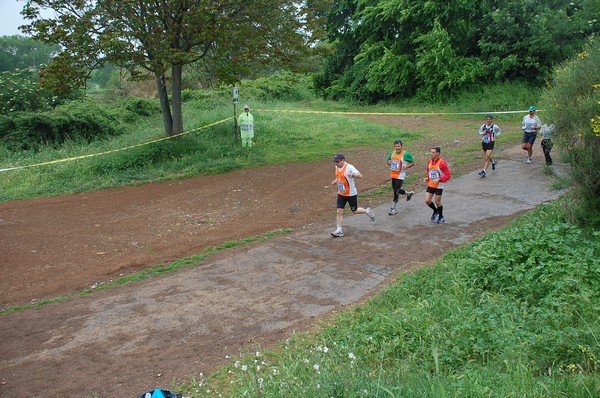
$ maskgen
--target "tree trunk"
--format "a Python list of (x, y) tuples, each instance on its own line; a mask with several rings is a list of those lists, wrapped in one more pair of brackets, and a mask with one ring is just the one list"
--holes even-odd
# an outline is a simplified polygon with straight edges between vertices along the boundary
[(172, 67), (172, 100), (173, 122), (173, 134), (181, 134), (183, 131), (182, 104), (182, 65), (177, 65), (173, 64)]
[(167, 136), (173, 136), (173, 119), (170, 106), (168, 97), (168, 93), (164, 74), (160, 75), (156, 74), (156, 82), (159, 99), (160, 101), (163, 123)]

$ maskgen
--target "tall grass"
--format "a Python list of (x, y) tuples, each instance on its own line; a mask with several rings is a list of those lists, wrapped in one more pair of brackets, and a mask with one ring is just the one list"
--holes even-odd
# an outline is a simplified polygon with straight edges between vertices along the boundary
[(232, 364), (212, 375), (195, 379), (176, 389), (191, 397), (496, 397), (596, 397), (600, 391), (600, 265), (597, 260), (600, 255), (600, 233), (583, 231), (561, 219), (562, 203), (544, 206), (522, 217), (503, 230), (465, 247), (452, 251), (431, 267), (400, 276), (397, 283), (367, 303), (335, 317), (334, 321), (313, 334), (296, 335), (274, 350), (246, 354), (232, 360)]

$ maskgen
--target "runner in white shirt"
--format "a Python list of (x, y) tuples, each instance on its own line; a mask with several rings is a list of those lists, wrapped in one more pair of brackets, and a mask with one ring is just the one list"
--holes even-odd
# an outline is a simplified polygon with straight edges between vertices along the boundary
[(541, 129), (542, 125), (541, 121), (537, 115), (535, 115), (536, 107), (532, 105), (529, 108), (529, 114), (523, 118), (523, 124), (522, 129), (524, 133), (522, 141), (522, 149), (527, 151), (527, 157), (526, 162), (531, 165), (532, 161), (532, 148), (536, 138), (537, 132)]
[(335, 171), (336, 177), (331, 184), (338, 186), (337, 204), (336, 223), (337, 227), (335, 231), (331, 232), (332, 237), (343, 237), (344, 233), (342, 228), (344, 211), (346, 204), (350, 204), (350, 209), (353, 213), (362, 214), (366, 214), (373, 222), (375, 218), (373, 211), (369, 208), (358, 207), (357, 194), (357, 190), (354, 178), (363, 178), (362, 174), (352, 165), (346, 162), (344, 154), (339, 153), (335, 155), (333, 160), (336, 164)]
[(482, 137), (482, 148), (484, 152), (485, 157), (484, 165), (482, 171), (478, 173), (482, 178), (486, 176), (488, 166), (492, 165), (492, 170), (496, 169), (497, 162), (492, 159), (492, 154), (497, 136), (501, 135), (501, 130), (498, 126), (493, 123), (493, 117), (490, 113), (486, 117), (486, 122), (479, 128), (479, 133)]

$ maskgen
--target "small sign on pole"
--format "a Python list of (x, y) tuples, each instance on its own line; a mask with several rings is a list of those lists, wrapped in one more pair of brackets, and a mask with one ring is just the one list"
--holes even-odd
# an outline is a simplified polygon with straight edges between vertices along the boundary
[(238, 89), (235, 85), (233, 88), (233, 111), (234, 115), (233, 119), (234, 121), (233, 138), (233, 142), (236, 142), (237, 140), (238, 121), (237, 118), (237, 105), (239, 96), (238, 95)]

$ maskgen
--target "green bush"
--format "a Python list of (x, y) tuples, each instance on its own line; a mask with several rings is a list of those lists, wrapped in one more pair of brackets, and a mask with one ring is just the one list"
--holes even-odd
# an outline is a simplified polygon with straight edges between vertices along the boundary
[(81, 142), (79, 141), (89, 142), (96, 139), (117, 135), (118, 131), (106, 113), (100, 109), (91, 106), (87, 110), (76, 113), (70, 113), (62, 111), (34, 113), (19, 113), (9, 118), (0, 118), (0, 127), (6, 147), (10, 150), (37, 150), (46, 145), (57, 147), (68, 141)]
[(581, 223), (600, 227), (600, 40), (596, 39), (590, 41), (584, 50), (576, 57), (557, 68), (552, 84), (544, 93), (542, 101), (548, 110), (546, 120), (556, 126), (555, 137), (571, 166), (571, 174), (579, 192), (578, 198), (571, 210), (574, 217)]
[(296, 74), (289, 72), (280, 72), (270, 76), (248, 81), (242, 81), (238, 87), (240, 91), (240, 96), (253, 99), (267, 102), (274, 101), (301, 101), (314, 98), (312, 81), (308, 75)]
[[(564, 370), (569, 364), (576, 363), (584, 374), (598, 372), (598, 362), (590, 359), (580, 347), (598, 347), (592, 329), (599, 328), (596, 322), (600, 294), (598, 257), (600, 253), (599, 233), (580, 229), (575, 225), (553, 218), (561, 204), (555, 204), (547, 209), (547, 215), (542, 209), (524, 219), (510, 230), (491, 235), (481, 242), (464, 251), (453, 252), (447, 259), (453, 263), (461, 266), (463, 275), (467, 277), (469, 292), (478, 308), (472, 323), (464, 331), (470, 331), (475, 323), (483, 330), (474, 332), (475, 339), (467, 343), (472, 353), (483, 359), (488, 352), (507, 350), (507, 346), (519, 346), (530, 353), (530, 365), (535, 367), (541, 373)], [(508, 326), (510, 322), (521, 327), (500, 329), (500, 325)], [(508, 248), (505, 250), (495, 250), (489, 248)], [(523, 240), (524, 236), (535, 237)]]
[(8, 114), (12, 112), (23, 111), (37, 111), (50, 109), (65, 101), (61, 98), (53, 95), (48, 91), (38, 86), (37, 72), (25, 69), (8, 72), (0, 72), (0, 114)]
[(222, 106), (226, 103), (231, 103), (233, 100), (233, 96), (232, 87), (224, 86), (220, 86), (222, 87), (204, 90), (188, 89), (182, 90), (182, 101), (185, 103), (189, 103), (192, 107), (202, 109), (211, 109)]
[(159, 113), (160, 109), (157, 101), (134, 98), (129, 98), (113, 103), (106, 103), (87, 101), (74, 101), (56, 108), (55, 110), (40, 112), (15, 112), (9, 115), (0, 115), (0, 137), (4, 142), (6, 148), (13, 151), (24, 150), (37, 150), (46, 145), (57, 147), (68, 141), (88, 143), (100, 139), (104, 139), (121, 134), (128, 124), (132, 124), (141, 119)]
[[(292, 101), (290, 102), (309, 100), (314, 98), (312, 81), (310, 75), (296, 74), (289, 72), (280, 72), (267, 77), (263, 77), (253, 80), (244, 80), (237, 85), (239, 91), (239, 95), (242, 105), (247, 102), (258, 101), (264, 102), (283, 101)], [(212, 109), (232, 101), (232, 86), (223, 85), (217, 88), (206, 90), (202, 90), (186, 89), (182, 91), (182, 102), (192, 104), (196, 107)]]
[(159, 114), (161, 110), (158, 101), (140, 98), (131, 97), (127, 97), (111, 106), (111, 113), (113, 117), (122, 122), (131, 123), (143, 118), (154, 115)]

